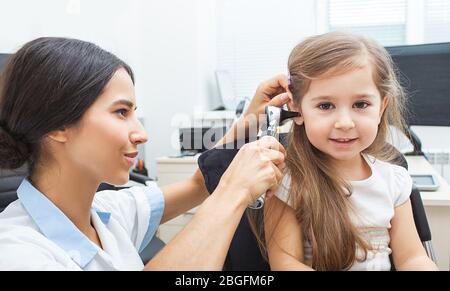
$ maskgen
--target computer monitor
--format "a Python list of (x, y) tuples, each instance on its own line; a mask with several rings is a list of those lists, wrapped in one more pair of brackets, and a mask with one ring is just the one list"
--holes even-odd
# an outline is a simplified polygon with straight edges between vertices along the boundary
[(224, 136), (227, 131), (227, 127), (188, 127), (186, 128), (179, 128), (179, 134), (180, 148), (181, 154), (196, 153), (200, 153), (210, 149), (214, 147), (219, 140)]
[(217, 70), (215, 73), (220, 99), (222, 104), (226, 110), (235, 110), (237, 105), (238, 105), (239, 101), (235, 93), (232, 79), (231, 75), (228, 71), (224, 70)]
[(396, 46), (386, 48), (391, 55), (395, 64), (398, 68), (398, 73), (401, 83), (406, 90), (408, 99), (408, 110), (410, 113), (407, 120), (409, 125), (428, 126), (450, 126), (450, 43), (436, 43), (431, 44)]

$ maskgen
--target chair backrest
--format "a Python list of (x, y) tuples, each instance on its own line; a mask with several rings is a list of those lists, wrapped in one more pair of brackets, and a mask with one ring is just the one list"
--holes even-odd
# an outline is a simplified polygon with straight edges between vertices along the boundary
[[(244, 214), (238, 226), (233, 238), (225, 261), (224, 270), (241, 271), (253, 270), (258, 271), (270, 270), (270, 266), (264, 259), (259, 249), (256, 238), (253, 233), (250, 227), (247, 216)], [(239, 150), (234, 147), (223, 146), (223, 147), (209, 150), (201, 155), (198, 161), (199, 167), (205, 179), (205, 183), (207, 188), (210, 193), (214, 191), (218, 184), (222, 175)], [(420, 195), (420, 192), (414, 187), (410, 197), (412, 206), (415, 223), (417, 230), (422, 242), (431, 242), (431, 232), (429, 228), (425, 212)], [(407, 161), (399, 151), (397, 157), (392, 163), (408, 168)], [(288, 134), (280, 134), (280, 143), (287, 146)]]
[(21, 168), (16, 170), (8, 170), (0, 169), (0, 212), (2, 212), (9, 204), (17, 199), (16, 191), (20, 184), (22, 180), (26, 175), (27, 171), (25, 166)]

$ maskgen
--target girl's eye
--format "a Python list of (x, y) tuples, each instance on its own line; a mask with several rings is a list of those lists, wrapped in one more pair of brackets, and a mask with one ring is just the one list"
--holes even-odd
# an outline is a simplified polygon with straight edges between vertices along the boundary
[(128, 109), (126, 109), (122, 108), (124, 109), (119, 109), (115, 111), (117, 113), (121, 116), (125, 117), (128, 112)]
[(370, 105), (366, 102), (356, 102), (354, 105), (355, 108), (360, 109), (364, 109), (368, 107)]
[(318, 105), (318, 108), (322, 110), (328, 110), (333, 108), (334, 107), (333, 104), (329, 103), (322, 103)]

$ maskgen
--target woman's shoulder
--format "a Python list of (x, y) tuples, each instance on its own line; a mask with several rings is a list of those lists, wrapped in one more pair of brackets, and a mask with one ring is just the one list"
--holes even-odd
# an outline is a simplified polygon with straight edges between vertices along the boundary
[(15, 200), (6, 207), (0, 214), (0, 236), (4, 235), (4, 231), (18, 228), (22, 228), (37, 231), (39, 230), (28, 213), (23, 206), (20, 200)]
[(9, 205), (0, 215), (0, 245), (3, 246), (7, 242), (26, 242), (41, 241), (44, 237), (40, 232), (38, 227), (34, 221), (30, 216), (21, 203), (20, 200), (16, 200)]
[(0, 227), (0, 270), (60, 270), (77, 269), (70, 257), (39, 232), (31, 227), (20, 226)]
[(36, 225), (26, 212), (21, 205), (20, 201), (17, 200), (9, 205), (0, 215), (0, 270), (47, 270), (61, 269), (61, 266), (57, 259), (61, 257), (58, 253), (59, 252), (55, 245), (41, 233)]

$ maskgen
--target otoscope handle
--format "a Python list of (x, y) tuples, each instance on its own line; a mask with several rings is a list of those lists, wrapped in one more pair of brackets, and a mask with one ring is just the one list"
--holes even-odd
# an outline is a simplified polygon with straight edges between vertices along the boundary
[[(266, 120), (266, 124), (262, 126), (258, 134), (258, 139), (264, 136), (274, 136), (278, 141), (278, 127), (283, 124), (287, 120), (298, 116), (301, 114), (298, 112), (294, 112), (282, 109), (277, 107), (271, 106), (266, 106), (265, 108)], [(248, 207), (252, 209), (261, 209), (264, 205), (265, 201), (266, 193), (263, 193), (252, 203)]]
[[(266, 193), (262, 193), (255, 201), (248, 205), (248, 208), (253, 209), (261, 209), (264, 205), (265, 201)], [(262, 137), (262, 136), (266, 136), (268, 135), (276, 137), (276, 129), (272, 129), (270, 128), (266, 131), (260, 131), (258, 135), (258, 139)]]

